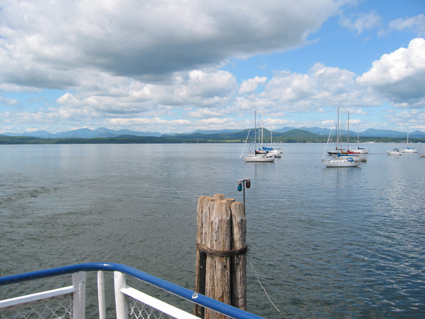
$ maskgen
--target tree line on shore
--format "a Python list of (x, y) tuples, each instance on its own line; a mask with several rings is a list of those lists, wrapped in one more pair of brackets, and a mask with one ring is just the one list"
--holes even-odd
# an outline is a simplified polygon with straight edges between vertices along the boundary
[[(8, 136), (0, 135), (0, 144), (146, 144), (169, 143), (244, 143), (247, 138), (247, 131), (240, 131), (242, 132), (217, 134), (189, 134), (165, 135), (160, 137), (146, 136), (137, 136), (127, 135), (115, 137), (99, 138), (41, 138), (22, 136)], [(329, 137), (300, 130), (293, 130), (303, 132), (297, 132), (274, 134), (272, 138), (272, 143), (326, 143)], [(375, 142), (386, 143), (401, 143), (406, 142), (406, 138), (392, 137), (359, 137), (359, 143)], [(409, 141), (413, 143), (425, 142), (425, 138), (410, 138)], [(271, 143), (271, 137), (263, 137), (263, 143), (267, 144)], [(357, 143), (357, 137), (351, 137), (349, 143)], [(250, 137), (247, 141), (252, 141), (254, 137)], [(345, 137), (343, 142), (348, 142)]]

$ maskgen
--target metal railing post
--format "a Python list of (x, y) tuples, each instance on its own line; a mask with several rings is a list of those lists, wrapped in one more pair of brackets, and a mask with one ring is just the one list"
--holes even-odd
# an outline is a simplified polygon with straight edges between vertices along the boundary
[(85, 319), (85, 291), (86, 277), (86, 273), (81, 271), (81, 272), (74, 273), (72, 274), (73, 282), (73, 286), (75, 290), (73, 294), (73, 319)]
[(126, 288), (126, 281), (125, 274), (122, 273), (117, 271), (114, 271), (114, 284), (115, 296), (116, 314), (116, 318), (119, 319), (128, 319), (128, 304), (126, 295), (124, 295), (121, 291), (121, 289)]
[(97, 276), (98, 296), (99, 317), (99, 319), (106, 319), (106, 314), (105, 297), (104, 278), (104, 272), (102, 271), (98, 271)]

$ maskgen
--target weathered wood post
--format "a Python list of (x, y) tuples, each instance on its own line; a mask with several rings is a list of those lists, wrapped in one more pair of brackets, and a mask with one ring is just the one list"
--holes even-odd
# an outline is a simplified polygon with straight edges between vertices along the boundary
[[(243, 204), (232, 199), (226, 199), (222, 194), (216, 194), (213, 198), (204, 196), (199, 198), (197, 210), (197, 222), (198, 226), (197, 237), (197, 246), (195, 291), (246, 311), (246, 254), (247, 250), (246, 239), (246, 218)], [(196, 305), (194, 309), (194, 314), (199, 317), (207, 319), (226, 317)]]

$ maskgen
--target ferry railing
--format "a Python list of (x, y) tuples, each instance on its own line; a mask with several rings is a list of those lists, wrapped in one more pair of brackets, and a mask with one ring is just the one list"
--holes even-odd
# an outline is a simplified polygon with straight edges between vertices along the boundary
[(12, 298), (0, 300), (0, 319), (19, 318), (54, 318), (85, 319), (86, 305), (86, 271), (97, 271), (98, 314), (100, 319), (106, 319), (104, 271), (114, 272), (115, 315), (117, 319), (166, 318), (186, 318), (193, 319), (198, 317), (131, 287), (126, 285), (126, 274), (146, 283), (183, 299), (220, 313), (230, 318), (251, 319), (261, 319), (261, 317), (236, 308), (146, 273), (125, 265), (113, 263), (85, 263), (7, 276), (0, 278), (0, 286), (5, 286), (17, 283), (27, 282), (33, 280), (71, 274), (73, 284), (69, 286)]

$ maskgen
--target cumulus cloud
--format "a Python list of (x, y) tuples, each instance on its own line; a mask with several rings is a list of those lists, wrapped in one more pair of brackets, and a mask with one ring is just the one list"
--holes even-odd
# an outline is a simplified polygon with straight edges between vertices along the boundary
[(420, 111), (416, 109), (410, 110), (405, 110), (401, 112), (394, 113), (390, 113), (385, 117), (388, 122), (390, 127), (399, 127), (404, 128), (404, 130), (412, 131), (415, 130), (424, 130), (425, 126), (424, 127), (425, 119), (425, 113)]
[(318, 29), (323, 22), (336, 13), (342, 2), (330, 0), (318, 0), (313, 2), (305, 0), (291, 0), (280, 2), (265, 0), (260, 3), (254, 0), (216, 1), (149, 1), (121, 0), (102, 1), (98, 0), (65, 2), (35, 0), (30, 2), (24, 1), (4, 0), (0, 13), (0, 66), (2, 70), (0, 82), (45, 88), (55, 88), (78, 87), (81, 83), (81, 77), (87, 70), (152, 81), (164, 80), (174, 73), (218, 65), (229, 57), (245, 57), (277, 50), (286, 50), (303, 44), (308, 34)]
[[(422, 84), (424, 79), (424, 39), (414, 39), (407, 49), (403, 48), (383, 56), (374, 63), (370, 71), (358, 76), (349, 70), (317, 63), (306, 74), (279, 70), (270, 78), (257, 76), (244, 80), (239, 84), (234, 74), (219, 69), (230, 60), (292, 49), (305, 45), (308, 35), (318, 30), (327, 19), (340, 13), (341, 6), (352, 0), (291, 0), (283, 1), (265, 0), (260, 3), (254, 0), (216, 1), (137, 1), (133, 0), (83, 1), (3, 0), (0, 12), (0, 87), (4, 94), (0, 98), (0, 105), (9, 108), (0, 115), (1, 122), (37, 123), (46, 128), (49, 123), (72, 123), (74, 127), (124, 126), (128, 128), (146, 125), (171, 129), (187, 124), (202, 129), (206, 125), (217, 128), (221, 125), (245, 126), (245, 118), (237, 123), (229, 117), (242, 118), (255, 110), (267, 109), (267, 113), (275, 116), (269, 125), (290, 124), (288, 120), (280, 118), (291, 112), (328, 112), (329, 107), (338, 106), (358, 109), (380, 105), (387, 100), (396, 107), (425, 108)], [(49, 99), (44, 107), (31, 112), (22, 110), (24, 102), (9, 97), (3, 92), (39, 92), (47, 89), (60, 90), (62, 96)], [(383, 26), (379, 15), (373, 12), (341, 19), (341, 24), (357, 33)], [(415, 17), (395, 20), (390, 23), (390, 30), (424, 33), (424, 15)]]
[(264, 85), (267, 80), (267, 78), (265, 77), (260, 77), (256, 76), (255, 78), (244, 81), (242, 83), (239, 90), (239, 94), (252, 93), (254, 93), (258, 86), (259, 85)]
[(75, 94), (68, 92), (55, 101), (60, 105), (76, 108), (88, 108), (97, 113), (112, 117), (126, 115), (130, 117), (156, 112), (160, 109), (167, 111), (184, 106), (204, 107), (222, 107), (226, 105), (232, 92), (236, 91), (237, 85), (235, 77), (228, 72), (219, 70), (209, 72), (198, 70), (194, 70), (187, 73), (180, 73), (167, 84), (154, 84), (128, 80), (121, 77), (112, 77), (108, 75), (103, 75), (90, 78), (85, 85), (85, 89), (79, 91)]
[(265, 90), (258, 96), (272, 102), (278, 107), (291, 112), (295, 111), (304, 112), (315, 110), (320, 110), (321, 107), (330, 106), (343, 106), (378, 105), (383, 102), (370, 97), (366, 90), (356, 84), (356, 74), (350, 71), (334, 67), (328, 67), (317, 62), (310, 70), (308, 74), (292, 73), (288, 71), (282, 71), (276, 74), (266, 85)]
[(425, 108), (425, 90), (423, 84), (425, 77), (425, 39), (421, 38), (417, 38), (412, 40), (407, 48), (401, 48), (389, 54), (385, 54), (378, 60), (373, 62), (373, 66), (369, 71), (358, 77), (357, 81), (360, 85), (367, 86), (377, 93), (388, 99), (393, 106), (401, 108), (409, 107), (410, 108)]

